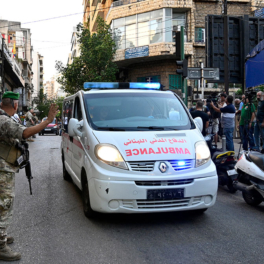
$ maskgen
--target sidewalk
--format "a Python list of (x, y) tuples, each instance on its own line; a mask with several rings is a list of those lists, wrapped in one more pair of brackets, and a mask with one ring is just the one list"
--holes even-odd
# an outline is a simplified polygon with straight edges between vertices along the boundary
[[(234, 141), (234, 145), (236, 156), (235, 154), (236, 158), (239, 151), (239, 147), (241, 152), (243, 149), (241, 144), (241, 148), (240, 149), (240, 144), (241, 140), (239, 138), (237, 139), (232, 140)], [(219, 147), (217, 148), (222, 148), (222, 141), (220, 137), (219, 136), (220, 142), (218, 142), (217, 146)]]

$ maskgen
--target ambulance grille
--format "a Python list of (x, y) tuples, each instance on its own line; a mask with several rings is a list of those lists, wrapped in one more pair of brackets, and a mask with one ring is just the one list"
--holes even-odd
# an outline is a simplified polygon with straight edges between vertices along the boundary
[(141, 186), (164, 186), (181, 185), (193, 183), (194, 179), (183, 179), (181, 180), (175, 180), (159, 181), (135, 181), (136, 185)]
[(153, 171), (155, 162), (154, 161), (149, 162), (145, 161), (147, 162), (128, 162), (130, 166), (132, 171), (145, 172), (149, 172)]
[(168, 208), (183, 207), (187, 207), (189, 204), (191, 200), (190, 198), (184, 198), (184, 199), (166, 200), (155, 201), (137, 200), (137, 205), (138, 209), (147, 209), (164, 208)]
[(182, 165), (180, 166), (179, 167), (178, 162), (181, 160), (173, 160), (169, 161), (169, 162), (175, 171), (180, 171), (190, 169), (194, 167), (194, 161), (192, 160), (183, 160), (185, 161), (185, 165), (183, 167)]

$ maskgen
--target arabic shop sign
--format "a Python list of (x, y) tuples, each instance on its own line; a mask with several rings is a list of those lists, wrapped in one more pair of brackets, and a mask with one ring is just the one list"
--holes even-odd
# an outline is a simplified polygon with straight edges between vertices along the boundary
[(149, 46), (140, 46), (142, 47), (137, 47), (129, 49), (126, 49), (125, 52), (125, 59), (129, 59), (133, 58), (144, 57), (149, 56)]

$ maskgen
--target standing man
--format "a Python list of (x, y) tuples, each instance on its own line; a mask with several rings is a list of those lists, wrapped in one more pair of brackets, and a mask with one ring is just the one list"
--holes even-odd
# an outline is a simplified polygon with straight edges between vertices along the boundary
[[(241, 111), (243, 106), (245, 102), (245, 96), (243, 93), (242, 97), (241, 102), (240, 101), (238, 112), (237, 110), (236, 115), (238, 115), (240, 121), (241, 115)], [(241, 141), (240, 145), (242, 143), (243, 145), (243, 139), (244, 141), (243, 134), (244, 134), (243, 131), (242, 127), (239, 125), (239, 132)]]
[(12, 119), (11, 117), (16, 113), (18, 106), (19, 94), (8, 91), (4, 93), (0, 107), (0, 181), (0, 260), (11, 261), (19, 260), (22, 256), (18, 253), (14, 252), (6, 244), (10, 244), (14, 241), (14, 237), (7, 237), (7, 229), (11, 223), (13, 212), (13, 207), (15, 192), (15, 173), (17, 173), (20, 167), (17, 162), (17, 158), (22, 154), (16, 147), (18, 143), (23, 144), (22, 141), (39, 132), (52, 122), (57, 113), (58, 106), (52, 104), (50, 108), (47, 120), (38, 125), (31, 127), (25, 127)]
[(241, 131), (243, 135), (243, 150), (247, 151), (248, 149), (248, 143), (251, 150), (257, 149), (255, 147), (255, 144), (253, 134), (254, 123), (253, 122), (255, 117), (255, 107), (253, 103), (251, 103), (251, 106), (250, 106), (248, 97), (246, 98), (241, 111), (241, 116), (239, 126), (240, 124)]
[(234, 129), (235, 125), (235, 115), (236, 111), (234, 105), (232, 104), (233, 100), (233, 96), (229, 96), (231, 95), (227, 96), (226, 105), (225, 107), (219, 108), (215, 107), (213, 103), (211, 103), (212, 108), (217, 112), (221, 112), (222, 114), (222, 121), (223, 133), (226, 137), (226, 149), (229, 151), (234, 151), (233, 136)]
[(208, 114), (203, 111), (203, 107), (204, 105), (203, 101), (197, 101), (196, 105), (196, 109), (195, 111), (191, 111), (190, 114), (191, 114), (193, 118), (200, 117), (202, 118), (203, 124), (203, 128), (202, 132), (203, 136), (206, 136), (206, 129), (208, 128), (209, 124), (209, 118)]
[[(33, 112), (33, 116), (32, 119), (35, 125), (38, 123), (38, 117), (36, 116), (36, 112)], [(34, 137), (32, 138), (36, 138), (36, 134), (32, 136)]]
[[(26, 122), (26, 127), (31, 127), (35, 125), (35, 124), (33, 120), (33, 114), (34, 110), (30, 107), (28, 112), (27, 112), (25, 116)], [(34, 141), (31, 136), (28, 140), (27, 138), (27, 141), (31, 142), (35, 142)]]
[(260, 147), (260, 136), (261, 134), (262, 142), (262, 148), (261, 153), (264, 154), (264, 92), (259, 91), (257, 94), (258, 105), (257, 110), (256, 119), (256, 123), (254, 129), (254, 134), (257, 151)]

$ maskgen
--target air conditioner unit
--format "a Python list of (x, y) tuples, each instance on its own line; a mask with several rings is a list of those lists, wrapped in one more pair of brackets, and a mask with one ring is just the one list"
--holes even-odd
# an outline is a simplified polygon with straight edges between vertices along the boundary
[(197, 100), (202, 99), (202, 94), (198, 94), (197, 96), (197, 94), (193, 94), (193, 100)]

